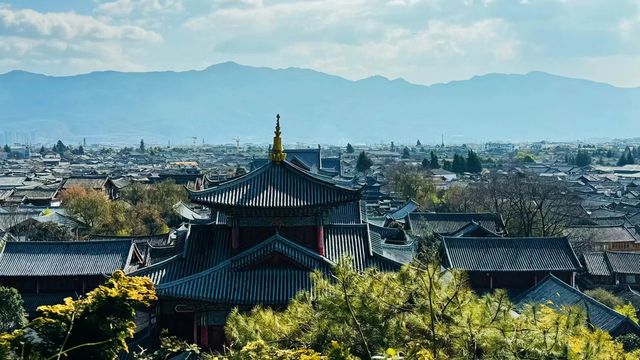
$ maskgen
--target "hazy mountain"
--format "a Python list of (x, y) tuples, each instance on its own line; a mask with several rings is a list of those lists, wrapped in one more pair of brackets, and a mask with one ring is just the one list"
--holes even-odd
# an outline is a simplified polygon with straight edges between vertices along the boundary
[(466, 80), (428, 86), (415, 85), (401, 79), (391, 80), (378, 76), (352, 81), (314, 71), (295, 68), (278, 70), (222, 63), (201, 71), (128, 73), (110, 71), (63, 77), (54, 77), (18, 71), (0, 75), (0, 131), (37, 131), (38, 135), (75, 141), (85, 136), (90, 141), (132, 142), (144, 137), (147, 142), (188, 143), (192, 135), (209, 142), (231, 142), (236, 135), (244, 142), (270, 142), (275, 114), (281, 113), (285, 142), (305, 141), (325, 143), (399, 141), (413, 142), (419, 138), (424, 143), (439, 141), (442, 133), (452, 142), (469, 142), (491, 140), (548, 140), (638, 136), (640, 132), (640, 88), (626, 89), (589, 81), (573, 79), (537, 72), (521, 75), (490, 74)]

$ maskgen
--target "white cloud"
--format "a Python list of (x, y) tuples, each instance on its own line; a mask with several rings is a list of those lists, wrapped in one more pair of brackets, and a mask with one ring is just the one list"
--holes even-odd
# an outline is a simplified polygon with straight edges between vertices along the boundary
[(124, 70), (142, 69), (129, 55), (137, 51), (142, 46), (161, 43), (163, 39), (161, 35), (153, 31), (147, 30), (139, 26), (125, 24), (115, 25), (94, 17), (70, 12), (40, 12), (30, 9), (15, 9), (8, 6), (0, 6), (0, 56), (3, 60), (2, 64), (20, 63), (20, 68), (36, 71), (44, 71), (55, 74), (113, 68)]
[(125, 40), (159, 42), (163, 38), (157, 33), (134, 25), (111, 25), (90, 16), (76, 14), (72, 12), (62, 13), (42, 13), (29, 9), (14, 9), (5, 6), (0, 8), (0, 34), (42, 38), (55, 38), (69, 40), (88, 38), (96, 40)]
[(118, 16), (129, 16), (136, 13), (147, 15), (176, 13), (184, 10), (183, 0), (116, 0), (107, 2), (101, 3), (96, 7), (96, 12), (104, 15), (117, 17)]

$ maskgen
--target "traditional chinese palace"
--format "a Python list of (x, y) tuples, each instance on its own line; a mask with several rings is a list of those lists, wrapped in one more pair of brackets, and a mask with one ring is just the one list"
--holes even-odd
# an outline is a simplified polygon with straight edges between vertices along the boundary
[(157, 310), (159, 327), (205, 346), (218, 346), (224, 342), (224, 326), (227, 315), (232, 308), (249, 309), (259, 304), (283, 308), (298, 291), (311, 288), (310, 273), (316, 270), (329, 274), (333, 264), (343, 257), (350, 256), (356, 268), (362, 270), (368, 267), (376, 267), (382, 270), (397, 270), (402, 265), (403, 251), (411, 253), (411, 248), (404, 249), (402, 245), (385, 244), (383, 237), (369, 226), (361, 189), (320, 174), (311, 172), (289, 160), (283, 149), (278, 115), (277, 123), (268, 162), (248, 174), (215, 184), (207, 189), (188, 193), (191, 202), (209, 207), (212, 211), (214, 221), (206, 224), (192, 224), (179, 254), (133, 273), (150, 277), (156, 284), (160, 299)]

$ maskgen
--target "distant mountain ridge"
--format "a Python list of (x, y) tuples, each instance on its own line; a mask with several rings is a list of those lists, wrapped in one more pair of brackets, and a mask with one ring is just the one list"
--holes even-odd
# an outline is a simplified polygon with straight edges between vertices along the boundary
[(62, 138), (76, 141), (84, 137), (91, 141), (125, 143), (143, 138), (148, 142), (188, 143), (193, 135), (210, 143), (230, 143), (235, 136), (243, 142), (270, 142), (275, 113), (282, 113), (284, 142), (330, 143), (357, 142), (410, 142), (437, 143), (443, 133), (449, 141), (472, 143), (493, 140), (575, 140), (598, 137), (631, 137), (640, 135), (640, 88), (620, 88), (606, 84), (536, 72), (521, 75), (487, 74), (465, 80), (427, 86), (413, 84), (401, 79), (392, 80), (379, 76), (353, 81), (312, 70), (296, 68), (278, 69), (244, 66), (229, 61), (199, 71), (131, 73), (108, 71), (71, 76), (58, 77), (15, 71), (0, 75), (0, 131), (35, 131), (52, 139)]

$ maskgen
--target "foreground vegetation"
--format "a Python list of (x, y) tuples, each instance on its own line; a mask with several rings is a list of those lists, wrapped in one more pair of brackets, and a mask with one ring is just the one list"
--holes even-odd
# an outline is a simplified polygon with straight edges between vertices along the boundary
[[(182, 353), (190, 354), (189, 358), (242, 360), (255, 359), (430, 359), (565, 359), (570, 360), (639, 359), (640, 351), (625, 350), (623, 344), (613, 339), (604, 331), (586, 326), (586, 316), (581, 308), (567, 307), (555, 312), (548, 304), (529, 305), (516, 310), (504, 291), (478, 296), (467, 287), (463, 272), (442, 272), (437, 265), (412, 264), (395, 273), (385, 273), (370, 269), (364, 274), (356, 273), (348, 259), (336, 265), (331, 278), (318, 273), (312, 274), (314, 293), (302, 292), (293, 299), (287, 308), (280, 311), (259, 307), (245, 314), (235, 310), (229, 315), (226, 332), (231, 345), (221, 354), (207, 353), (195, 346), (164, 333), (161, 339), (161, 348), (154, 351), (136, 351), (135, 358), (141, 360), (167, 359)], [(66, 299), (64, 304), (40, 307), (38, 317), (25, 326), (19, 321), (13, 321), (14, 330), (0, 334), (0, 359), (114, 359), (121, 351), (128, 351), (126, 341), (132, 337), (136, 326), (133, 320), (136, 309), (150, 305), (156, 298), (153, 286), (147, 278), (125, 276), (117, 271), (107, 282), (80, 300)]]

